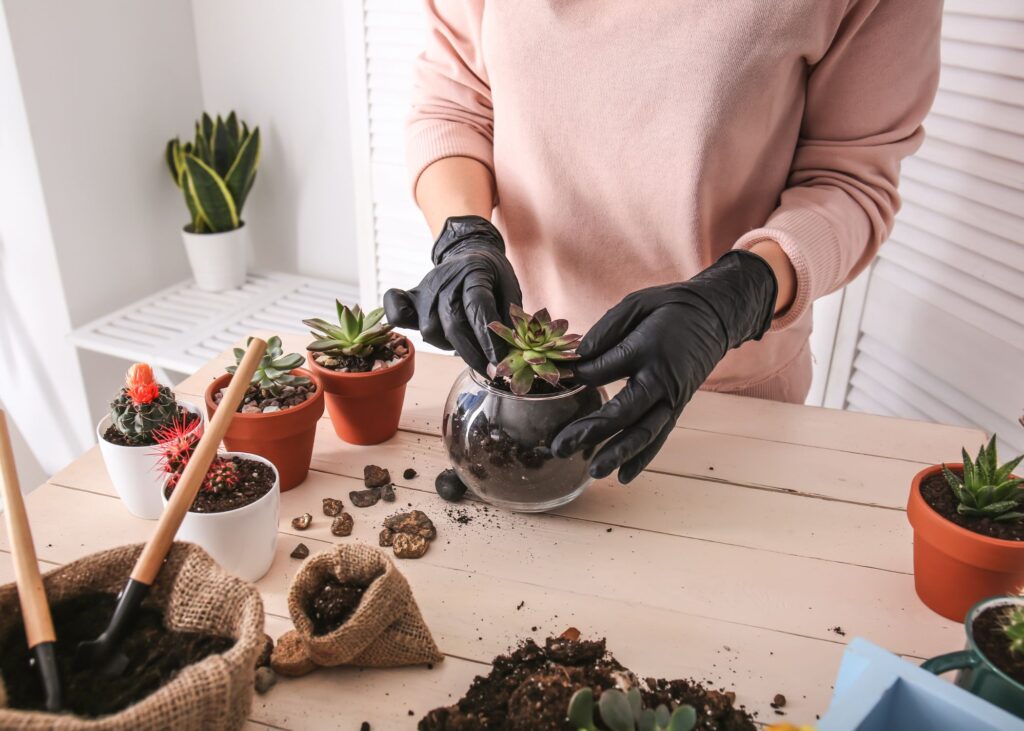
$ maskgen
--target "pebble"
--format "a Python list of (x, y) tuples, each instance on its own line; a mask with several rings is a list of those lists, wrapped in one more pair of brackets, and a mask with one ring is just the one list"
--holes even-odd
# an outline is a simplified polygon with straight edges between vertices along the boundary
[(312, 515), (309, 513), (305, 513), (300, 516), (293, 518), (291, 522), (292, 527), (297, 530), (306, 530), (312, 522)]
[(323, 514), (328, 517), (335, 517), (341, 514), (343, 509), (343, 504), (341, 500), (332, 498), (323, 498), (322, 503)]
[(780, 708), (785, 707), (787, 700), (783, 694), (779, 693), (774, 696), (773, 701), (771, 705), (775, 708)]
[(418, 474), (416, 470), (412, 468), (406, 468), (403, 473), (403, 478), (406, 480), (410, 480), (415, 478)]
[(435, 480), (435, 488), (437, 493), (445, 500), (451, 502), (457, 502), (461, 500), (467, 489), (465, 485), (458, 477), (453, 469), (449, 468), (439, 473)]
[(379, 545), (382, 547), (389, 547), (393, 546), (394, 532), (387, 528), (383, 528), (379, 535)]
[(256, 668), (257, 668), (269, 665), (274, 646), (273, 640), (269, 635), (264, 634), (262, 647), (256, 661)]
[(385, 519), (384, 527), (397, 533), (406, 533), (418, 535), (429, 540), (436, 538), (436, 528), (428, 516), (420, 510), (415, 510), (407, 512), (398, 513)]
[(351, 535), (354, 523), (353, 516), (346, 512), (344, 512), (333, 520), (331, 527), (332, 534), (336, 536), (343, 537)]
[(253, 403), (246, 403), (241, 409), (241, 413), (260, 413), (261, 409)]
[(364, 485), (368, 488), (382, 487), (392, 482), (389, 471), (385, 468), (375, 465), (366, 465), (363, 470), (364, 474)]
[(262, 695), (269, 691), (277, 683), (277, 675), (271, 667), (263, 666), (257, 669), (255, 673), (255, 688), (256, 692)]
[(396, 502), (396, 495), (393, 484), (387, 484), (380, 488), (381, 494), (381, 499), (387, 502)]
[(375, 504), (380, 500), (381, 494), (380, 490), (376, 489), (368, 489), (357, 491), (350, 491), (349, 496), (350, 500), (355, 507), (362, 508), (370, 507)]
[(290, 555), (292, 558), (299, 559), (303, 559), (309, 556), (309, 549), (304, 543), (299, 543), (293, 550)]
[(271, 413), (280, 411), (281, 407), (278, 405), (269, 405), (271, 406), (266, 406), (262, 408), (262, 413)]
[(395, 533), (393, 540), (393, 547), (394, 553), (397, 558), (407, 558), (414, 559), (422, 557), (427, 551), (429, 547), (429, 540), (420, 535), (405, 533)]

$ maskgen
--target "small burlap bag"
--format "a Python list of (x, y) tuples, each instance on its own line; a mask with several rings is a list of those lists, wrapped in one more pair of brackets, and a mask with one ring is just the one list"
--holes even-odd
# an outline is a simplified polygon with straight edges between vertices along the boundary
[[(321, 666), (349, 665), (363, 667), (389, 667), (438, 662), (443, 659), (422, 616), (406, 579), (387, 556), (377, 548), (358, 544), (345, 544), (311, 557), (301, 566), (290, 587), (288, 598), (289, 610), (296, 629), (278, 643), (282, 650), (291, 646), (292, 651), (304, 651), (315, 664)], [(367, 587), (357, 608), (344, 624), (328, 634), (313, 635), (313, 623), (307, 612), (312, 597), (329, 575), (343, 582)]]
[[(261, 599), (255, 587), (225, 572), (200, 547), (191, 544), (175, 543), (145, 604), (161, 608), (168, 628), (233, 638), (236, 643), (225, 653), (211, 656), (182, 670), (172, 681), (122, 712), (95, 719), (7, 709), (6, 695), (0, 682), (0, 729), (54, 729), (58, 731), (139, 731), (147, 729), (170, 729), (183, 731), (237, 729), (244, 724), (250, 708), (254, 689), (254, 665), (263, 641), (264, 612)], [(123, 587), (142, 548), (141, 543), (94, 554), (47, 573), (43, 578), (50, 604), (87, 592), (118, 593)], [(13, 583), (0, 587), (0, 636), (5, 635), (21, 618), (17, 589)]]

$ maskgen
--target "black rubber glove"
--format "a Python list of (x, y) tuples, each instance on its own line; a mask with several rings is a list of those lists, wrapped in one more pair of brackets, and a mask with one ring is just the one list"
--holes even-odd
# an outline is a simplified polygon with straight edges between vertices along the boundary
[(416, 287), (408, 291), (393, 289), (386, 291), (383, 303), (389, 323), (399, 327), (419, 329), (426, 342), (439, 348), (456, 351), (473, 369), (484, 374), (488, 363), (498, 364), (508, 351), (502, 341), (487, 328), (491, 321), (500, 321), (510, 325), (509, 304), (522, 305), (521, 290), (511, 264), (505, 256), (505, 246), (500, 232), (487, 220), (478, 216), (449, 217), (432, 250), (432, 260), (435, 266)]
[(777, 281), (767, 261), (748, 251), (734, 250), (721, 257), (717, 262), (687, 282), (652, 287), (632, 293), (605, 314), (583, 338), (574, 370), (577, 381), (598, 386), (628, 377), (626, 386), (597, 412), (567, 425), (551, 444), (554, 454), (563, 458), (583, 448), (591, 448), (612, 437), (595, 456), (589, 473), (596, 478), (603, 478), (619, 467), (619, 482), (629, 483), (649, 464), (667, 439), (684, 407), (728, 350), (752, 339), (760, 339), (771, 323), (777, 295)]

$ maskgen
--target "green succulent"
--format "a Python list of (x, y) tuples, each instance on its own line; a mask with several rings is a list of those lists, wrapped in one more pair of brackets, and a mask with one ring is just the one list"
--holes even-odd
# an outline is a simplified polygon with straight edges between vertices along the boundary
[[(301, 366), (306, 359), (299, 353), (283, 354), (281, 339), (277, 335), (268, 338), (265, 352), (249, 383), (274, 396), (280, 396), (283, 390), (289, 386), (295, 387), (309, 385), (312, 381), (305, 376), (291, 374), (292, 370)], [(234, 348), (233, 352), (236, 359), (236, 364), (225, 369), (229, 373), (234, 375), (246, 352), (243, 348)], [(251, 336), (247, 341), (247, 347), (252, 340)]]
[(1010, 651), (1024, 656), (1024, 604), (1018, 604), (1009, 608), (1002, 627), (1009, 644)]
[(513, 324), (512, 329), (497, 320), (489, 324), (490, 329), (510, 345), (509, 354), (496, 366), (490, 366), (488, 375), (492, 378), (507, 378), (512, 393), (519, 396), (527, 395), (532, 389), (536, 377), (558, 388), (561, 379), (572, 377), (571, 371), (557, 363), (579, 358), (575, 351), (579, 344), (581, 336), (568, 333), (568, 322), (564, 319), (552, 320), (547, 310), (542, 309), (532, 315), (513, 304), (509, 310)]
[(304, 324), (311, 328), (311, 334), (317, 339), (306, 347), (310, 351), (336, 357), (345, 356), (368, 357), (391, 340), (393, 326), (384, 322), (384, 308), (377, 308), (365, 314), (358, 305), (350, 308), (336, 300), (338, 324), (332, 324), (320, 318), (304, 320)]
[(672, 712), (663, 704), (653, 709), (644, 707), (640, 691), (634, 687), (625, 692), (615, 689), (604, 690), (595, 706), (593, 690), (588, 686), (575, 692), (570, 701), (568, 712), (568, 718), (573, 727), (580, 731), (598, 731), (594, 719), (594, 708), (598, 709), (602, 723), (611, 731), (691, 731), (696, 725), (697, 717), (694, 708), (688, 705), (677, 706)]
[(969, 516), (985, 516), (997, 521), (1008, 521), (1024, 518), (1024, 512), (1017, 510), (1024, 502), (1024, 479), (1012, 477), (1012, 472), (1023, 459), (1022, 455), (998, 467), (995, 434), (986, 446), (981, 446), (976, 460), (971, 460), (966, 450), (962, 448), (963, 466), (963, 479), (943, 464), (942, 471), (959, 503), (958, 513)]
[(241, 212), (254, 181), (260, 159), (260, 134), (257, 126), (250, 131), (247, 124), (239, 121), (233, 110), (225, 120), (219, 115), (214, 119), (204, 112), (201, 119), (195, 123), (194, 141), (183, 143), (176, 137), (168, 142), (165, 149), (165, 161), (176, 185), (182, 190), (191, 218), (191, 231), (195, 233), (210, 233), (234, 230), (242, 225)]

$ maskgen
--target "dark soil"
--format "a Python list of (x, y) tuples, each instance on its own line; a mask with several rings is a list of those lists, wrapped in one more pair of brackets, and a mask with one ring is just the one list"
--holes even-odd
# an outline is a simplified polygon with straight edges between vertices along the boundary
[(343, 583), (334, 577), (328, 577), (327, 581), (313, 596), (307, 611), (314, 624), (314, 635), (322, 635), (330, 633), (345, 623), (358, 606), (366, 587)]
[[(103, 433), (104, 440), (110, 443), (121, 446), (154, 446), (159, 442), (149, 434), (144, 438), (133, 438), (121, 433), (111, 424)], [(195, 424), (199, 417), (186, 409), (179, 407), (179, 417), (186, 426), (186, 430)]]
[[(190, 509), (191, 512), (202, 513), (211, 513), (224, 512), (240, 508), (250, 504), (263, 497), (272, 489), (275, 479), (273, 470), (264, 463), (232, 456), (231, 460), (237, 465), (240, 480), (233, 490), (218, 493), (199, 491)], [(170, 497), (170, 491), (166, 491), (167, 496)]]
[[(251, 385), (245, 393), (237, 411), (241, 413), (272, 413), (285, 410), (300, 405), (315, 395), (316, 387), (313, 382), (306, 385), (284, 387), (277, 396), (256, 385)], [(214, 401), (218, 404), (222, 401), (226, 387), (213, 395)]]
[[(559, 385), (554, 386), (540, 378), (534, 378), (528, 396), (536, 396), (557, 394), (574, 388), (577, 384), (571, 379), (560, 379)], [(502, 377), (494, 379), (486, 379), (489, 386), (504, 393), (512, 394), (508, 379)]]
[(397, 356), (403, 356), (408, 354), (408, 346), (404, 337), (397, 336), (391, 340), (377, 348), (369, 355), (362, 357), (341, 355), (337, 356), (329, 356), (319, 353), (315, 354), (314, 358), (317, 364), (330, 370), (356, 373), (372, 371), (376, 361), (389, 362)]
[(1000, 606), (990, 608), (981, 613), (974, 621), (972, 629), (975, 642), (986, 658), (996, 667), (1018, 683), (1024, 684), (1024, 655), (1012, 652), (1009, 646), (1009, 642), (1002, 628), (1007, 610), (1007, 606)]
[[(528, 638), (512, 653), (495, 658), (489, 675), (476, 677), (465, 695), (455, 705), (431, 710), (418, 724), (419, 731), (577, 731), (566, 719), (569, 700), (574, 692), (584, 686), (592, 687), (598, 698), (602, 691), (615, 686), (614, 675), (629, 675), (629, 671), (607, 653), (604, 640), (592, 641), (548, 638), (543, 648)], [(640, 687), (646, 705), (652, 707), (662, 703), (672, 706), (686, 702), (697, 710), (698, 728), (704, 731), (754, 731), (755, 726), (750, 715), (734, 706), (734, 694), (705, 689), (700, 683), (688, 680), (657, 680), (648, 678)], [(598, 729), (608, 728), (598, 721)]]
[[(225, 652), (233, 646), (233, 639), (168, 630), (164, 626), (162, 612), (146, 605), (139, 610), (120, 646), (129, 658), (129, 665), (119, 677), (105, 677), (90, 666), (76, 672), (73, 661), (78, 642), (96, 638), (106, 627), (113, 613), (117, 598), (113, 595), (96, 593), (77, 596), (55, 604), (51, 607), (58, 639), (57, 656), (66, 710), (80, 716), (97, 717), (117, 712), (148, 696), (175, 678), (182, 669), (211, 655)], [(16, 629), (0, 640), (0, 667), (10, 707), (26, 710), (45, 710), (45, 697), (19, 620)]]
[[(950, 486), (940, 471), (922, 480), (920, 487), (921, 496), (929, 506), (943, 517), (957, 525), (979, 534), (1009, 541), (1024, 541), (1024, 520), (996, 521), (987, 517), (965, 516), (956, 511), (959, 503)], [(962, 471), (954, 470), (955, 473), (962, 477)]]

